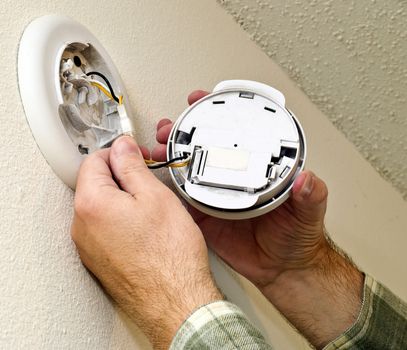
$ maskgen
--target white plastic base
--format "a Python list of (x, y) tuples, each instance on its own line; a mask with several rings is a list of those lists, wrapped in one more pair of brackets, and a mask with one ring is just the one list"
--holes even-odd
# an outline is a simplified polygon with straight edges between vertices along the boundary
[(20, 92), (26, 116), (35, 139), (42, 153), (56, 174), (71, 188), (75, 189), (78, 170), (81, 163), (86, 156), (78, 151), (78, 145), (74, 144), (62, 122), (58, 110), (59, 106), (65, 102), (61, 91), (60, 66), (62, 54), (70, 44), (76, 44), (91, 45), (101, 60), (98, 64), (106, 68), (112, 81), (112, 83), (124, 98), (124, 108), (128, 111), (126, 105), (128, 100), (120, 77), (112, 61), (107, 52), (92, 33), (80, 24), (67, 17), (54, 15), (49, 15), (37, 19), (28, 25), (21, 39), (18, 56), (18, 75)]

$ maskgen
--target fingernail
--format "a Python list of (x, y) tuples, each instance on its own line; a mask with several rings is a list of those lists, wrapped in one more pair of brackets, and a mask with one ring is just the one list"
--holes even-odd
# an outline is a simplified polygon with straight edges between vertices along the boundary
[(134, 140), (134, 139), (128, 136), (123, 136), (116, 140), (113, 145), (113, 150), (116, 155), (119, 156), (130, 154), (134, 154), (135, 153), (141, 155), (141, 152), (138, 146)]
[(304, 198), (308, 197), (311, 193), (313, 189), (314, 183), (314, 176), (311, 174), (309, 174), (306, 178), (300, 192), (301, 197)]

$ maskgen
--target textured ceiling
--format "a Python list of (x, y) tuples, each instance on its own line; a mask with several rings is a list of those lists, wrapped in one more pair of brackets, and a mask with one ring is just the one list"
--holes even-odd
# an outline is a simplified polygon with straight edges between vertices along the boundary
[[(320, 0), (303, 1), (297, 0), (217, 0), (235, 19), (261, 47), (264, 51), (286, 70), (311, 99), (354, 144), (365, 158), (389, 181), (407, 198), (407, 1), (389, 0), (385, 1), (367, 0), (348, 1)], [(343, 164), (343, 171), (353, 170)], [(297, 115), (301, 116), (301, 111), (295, 111)]]

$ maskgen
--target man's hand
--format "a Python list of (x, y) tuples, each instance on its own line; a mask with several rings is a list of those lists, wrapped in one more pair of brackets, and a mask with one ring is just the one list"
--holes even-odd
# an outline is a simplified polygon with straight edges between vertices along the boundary
[(112, 148), (99, 151), (89, 156), (82, 165), (79, 174), (75, 199), (75, 214), (72, 226), (72, 236), (84, 264), (100, 281), (107, 291), (119, 305), (143, 330), (156, 348), (163, 349), (168, 347), (177, 329), (192, 311), (202, 305), (223, 298), (214, 283), (209, 268), (206, 244), (199, 229), (176, 196), (154, 176), (146, 166), (139, 148), (130, 137), (122, 137), (114, 142)]
[[(321, 347), (347, 329), (356, 319), (361, 305), (363, 276), (348, 260), (334, 250), (328, 242), (324, 233), (324, 219), (327, 202), (327, 188), (324, 182), (307, 170), (297, 178), (294, 184), (291, 197), (282, 205), (268, 214), (253, 219), (237, 221), (224, 220), (211, 217), (191, 208), (190, 212), (201, 229), (209, 246), (227, 263), (257, 286), (262, 292), (283, 314), (287, 319), (317, 347)], [(158, 160), (165, 160), (166, 145), (172, 125), (170, 119), (164, 119), (157, 125), (157, 140), (160, 144), (153, 149), (152, 158)], [(187, 100), (192, 104), (209, 93), (202, 91), (194, 91)]]

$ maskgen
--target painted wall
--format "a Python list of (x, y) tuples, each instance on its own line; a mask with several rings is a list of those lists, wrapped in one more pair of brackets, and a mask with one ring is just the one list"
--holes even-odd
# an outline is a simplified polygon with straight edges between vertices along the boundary
[[(407, 300), (407, 282), (401, 278), (405, 272), (405, 257), (407, 217), (407, 203), (373, 169), (356, 150), (276, 64), (258, 48), (215, 1), (183, 0), (172, 1), (124, 0), (119, 3), (102, 0), (77, 1), (41, 0), (35, 2), (3, 0), (0, 12), (0, 61), (2, 69), (0, 84), (0, 131), (1, 135), (0, 174), (3, 191), (0, 201), (0, 349), (87, 349), (149, 349), (146, 339), (112, 304), (96, 282), (82, 266), (69, 236), (73, 194), (53, 173), (39, 151), (27, 125), (19, 97), (15, 64), (19, 39), (26, 24), (35, 17), (51, 13), (70, 15), (88, 26), (107, 48), (121, 73), (131, 99), (139, 140), (145, 144), (153, 145), (154, 125), (159, 118), (166, 116), (174, 118), (185, 108), (187, 92), (196, 87), (211, 89), (220, 79), (239, 78), (258, 80), (274, 85), (285, 93), (290, 107), (302, 121), (309, 141), (309, 166), (326, 179), (331, 190), (327, 226), (338, 243), (348, 251), (362, 267), (382, 280)], [(308, 349), (306, 344), (248, 282), (229, 272), (212, 256), (213, 268), (217, 279), (228, 296), (243, 308), (273, 342), (276, 349)]]
[(350, 0), (346, 1), (322, 0), (303, 1), (293, 0), (218, 0), (268, 55), (279, 64), (310, 98), (355, 145), (363, 156), (389, 181), (407, 198), (407, 93), (407, 2), (398, 0), (379, 1), (371, 0)]

